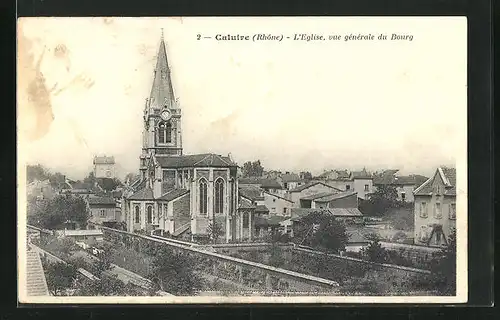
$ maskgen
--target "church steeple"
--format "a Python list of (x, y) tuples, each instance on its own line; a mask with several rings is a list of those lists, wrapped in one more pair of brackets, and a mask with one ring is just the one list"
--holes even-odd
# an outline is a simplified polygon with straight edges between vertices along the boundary
[(168, 62), (165, 43), (162, 30), (162, 34), (158, 51), (156, 66), (154, 72), (153, 82), (149, 98), (146, 101), (144, 112), (143, 143), (142, 154), (140, 158), (141, 166), (141, 170), (144, 176), (147, 171), (146, 164), (152, 155), (177, 156), (182, 155), (182, 141), (181, 110), (174, 95), (173, 87)]
[(168, 61), (164, 39), (163, 29), (158, 52), (156, 66), (154, 72), (154, 77), (149, 100), (149, 107), (155, 109), (161, 109), (165, 108), (172, 109), (177, 108), (176, 99), (175, 99)]

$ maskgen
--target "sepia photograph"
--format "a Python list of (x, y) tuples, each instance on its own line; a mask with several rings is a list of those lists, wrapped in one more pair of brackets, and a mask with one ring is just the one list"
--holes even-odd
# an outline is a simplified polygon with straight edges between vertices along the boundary
[(20, 303), (192, 303), (458, 303), (467, 301), (467, 19), (462, 17), (196, 17), (128, 18), (124, 17), (50, 18), (18, 18), (17, 25), (17, 103), (18, 290)]

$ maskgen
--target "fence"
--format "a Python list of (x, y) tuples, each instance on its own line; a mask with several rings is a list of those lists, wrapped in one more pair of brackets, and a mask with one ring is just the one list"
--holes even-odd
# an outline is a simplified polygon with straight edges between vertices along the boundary
[(334, 281), (266, 265), (203, 250), (198, 246), (191, 244), (180, 243), (158, 237), (152, 237), (104, 227), (100, 227), (104, 234), (105, 240), (141, 251), (152, 248), (166, 245), (176, 253), (185, 254), (195, 259), (196, 263), (195, 270), (214, 277), (230, 281), (241, 287), (242, 286), (246, 288), (250, 291), (259, 291), (265, 294), (272, 294), (278, 292), (309, 292), (314, 295), (320, 292), (335, 292), (339, 284)]

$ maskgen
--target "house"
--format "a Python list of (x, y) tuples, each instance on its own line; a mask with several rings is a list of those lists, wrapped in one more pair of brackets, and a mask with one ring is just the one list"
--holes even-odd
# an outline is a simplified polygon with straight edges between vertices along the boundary
[(90, 221), (99, 224), (103, 224), (116, 222), (120, 221), (120, 211), (117, 202), (114, 198), (108, 197), (91, 196), (91, 197), (86, 198), (90, 214)]
[(311, 208), (325, 209), (334, 208), (358, 208), (358, 199), (356, 191), (346, 191), (344, 192), (327, 194), (319, 197), (315, 197), (311, 200), (312, 204), (311, 203)]
[(335, 217), (336, 219), (344, 222), (350, 224), (363, 224), (363, 214), (356, 208), (330, 208), (324, 209), (302, 208), (292, 208), (291, 220), (294, 226), (300, 223), (303, 219), (313, 213), (317, 213)]
[(414, 175), (402, 176), (397, 174), (399, 170), (386, 170), (382, 172), (374, 175), (373, 182), (374, 190), (383, 185), (387, 185), (391, 186), (395, 188), (398, 196), (398, 201), (410, 202), (414, 202), (413, 192), (415, 188), (419, 186), (429, 178), (427, 178), (420, 175)]
[(434, 246), (446, 245), (448, 241), (449, 236), (456, 227), (456, 169), (447, 167), (438, 167), (433, 176), (426, 181), (414, 191), (414, 196), (415, 200), (414, 205), (415, 233), (414, 242), (421, 245)]
[(35, 180), (33, 181), (27, 185), (27, 194), (29, 198), (32, 198), (38, 200), (49, 200), (53, 198), (57, 195), (57, 190), (53, 187), (48, 179), (43, 181)]
[(294, 204), (292, 200), (286, 198), (276, 194), (270, 192), (264, 191), (262, 194), (264, 199), (262, 204), (269, 210), (269, 214), (272, 215), (286, 216), (290, 216), (293, 205)]
[(288, 217), (273, 215), (275, 216), (256, 216), (254, 225), (255, 231), (255, 238), (264, 238), (268, 236), (274, 232), (279, 232), (282, 234), (291, 234), (292, 230), (290, 217)]
[(348, 236), (348, 240), (345, 249), (346, 252), (360, 252), (364, 249), (369, 246), (371, 241), (369, 240), (365, 237), (363, 232), (358, 228), (346, 228), (346, 232)]
[(71, 194), (85, 196), (90, 195), (94, 195), (100, 192), (100, 191), (97, 186), (90, 183), (86, 183), (78, 181), (74, 182), (72, 181), (68, 181), (67, 184), (69, 186), (61, 190), (61, 194)]
[(94, 176), (97, 178), (115, 178), (116, 176), (116, 165), (115, 160), (113, 156), (110, 157), (106, 156), (95, 156), (93, 160), (93, 164), (94, 168), (93, 167)]
[(284, 191), (281, 185), (276, 179), (272, 179), (259, 177), (253, 177), (249, 178), (239, 178), (238, 181), (238, 185), (242, 187), (251, 186), (256, 186), (268, 192), (276, 194), (280, 194), (283, 195)]
[(232, 159), (229, 153), (227, 156), (211, 153), (197, 154), (183, 154), (182, 109), (174, 92), (170, 66), (168, 61), (165, 42), (162, 36), (159, 46), (150, 94), (146, 100), (141, 118), (143, 122), (142, 151), (139, 159), (141, 176), (140, 181), (134, 184), (133, 192), (126, 192), (122, 209), (126, 218), (128, 231), (165, 232), (183, 237), (189, 234), (192, 240), (209, 236), (209, 226), (219, 222), (225, 242), (247, 240), (242, 238), (243, 233), (238, 231), (243, 224), (251, 224), (251, 217), (246, 210), (240, 210), (238, 191), (238, 166)]
[(62, 230), (57, 232), (59, 236), (72, 239), (77, 242), (82, 242), (86, 244), (91, 246), (103, 242), (103, 231), (96, 229), (91, 230)]
[(366, 171), (366, 169), (359, 171), (355, 171), (351, 172), (350, 176), (350, 180), (352, 181), (354, 191), (356, 191), (359, 198), (365, 200), (367, 200), (374, 191), (373, 184), (373, 176)]
[(281, 175), (278, 179), (278, 180), (281, 184), (285, 190), (292, 190), (296, 188), (305, 184), (307, 183), (299, 176), (300, 175), (294, 173), (286, 172), (286, 173)]
[(320, 181), (310, 182), (310, 183), (299, 186), (298, 187), (287, 192), (287, 198), (292, 201), (295, 208), (301, 208), (301, 198), (318, 194), (335, 193), (339, 193), (343, 191)]

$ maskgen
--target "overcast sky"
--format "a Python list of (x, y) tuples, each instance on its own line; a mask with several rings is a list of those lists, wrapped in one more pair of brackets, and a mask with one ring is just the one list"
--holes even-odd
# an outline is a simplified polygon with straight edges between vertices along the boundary
[[(405, 172), (429, 174), (440, 164), (454, 164), (458, 156), (465, 155), (466, 125), (466, 21), (460, 18), (393, 19), (361, 18), (288, 18), (284, 19), (226, 18), (141, 19), (137, 18), (37, 18), (21, 20), (20, 55), (34, 67), (44, 50), (39, 69), (43, 75), (53, 118), (36, 138), (27, 139), (40, 105), (25, 97), (33, 72), (19, 70), (25, 82), (19, 89), (19, 148), (28, 163), (40, 163), (74, 178), (81, 178), (91, 170), (93, 154), (114, 155), (123, 173), (137, 171), (141, 149), (142, 116), (145, 101), (150, 92), (162, 28), (164, 33), (175, 92), (181, 103), (184, 154), (211, 152), (232, 156), (240, 164), (247, 160), (260, 159), (266, 169), (291, 170), (309, 170), (316, 174), (331, 168), (398, 168)], [(413, 41), (377, 41), (269, 42), (197, 40), (197, 34), (213, 37), (217, 34), (252, 34), (260, 32), (293, 36), (294, 33), (349, 34), (412, 34)]]

